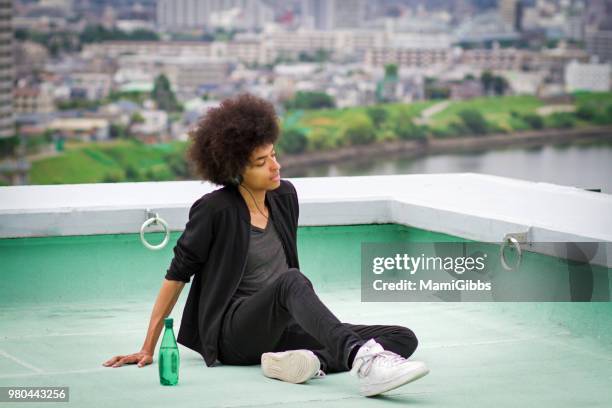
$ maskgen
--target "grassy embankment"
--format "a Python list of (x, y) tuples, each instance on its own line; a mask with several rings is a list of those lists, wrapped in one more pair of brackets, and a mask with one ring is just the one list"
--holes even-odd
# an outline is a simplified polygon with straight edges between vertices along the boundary
[[(496, 133), (510, 133), (523, 130), (543, 128), (578, 128), (587, 126), (612, 124), (612, 92), (600, 93), (583, 93), (575, 95), (574, 104), (580, 111), (573, 113), (562, 112), (544, 116), (538, 115), (538, 109), (546, 104), (535, 96), (512, 96), (474, 99), (465, 101), (453, 101), (444, 109), (428, 118), (425, 124), (414, 125), (414, 121), (421, 116), (422, 112), (440, 101), (429, 101), (406, 104), (386, 104), (377, 106), (377, 120), (373, 120), (372, 109), (365, 107), (303, 111), (290, 111), (283, 118), (283, 131), (290, 129), (300, 131), (306, 138), (305, 151), (328, 149), (357, 142), (348, 135), (347, 129), (358, 122), (373, 134), (367, 143), (389, 140), (431, 137), (448, 138), (474, 135), (468, 120), (461, 116), (467, 111), (479, 112), (483, 120), (480, 124), (481, 136)], [(122, 139), (103, 143), (88, 143), (68, 142), (65, 151), (56, 156), (44, 158), (33, 162), (30, 177), (31, 184), (59, 184), (182, 179), (186, 173), (186, 166), (183, 159), (186, 143), (180, 142), (150, 146), (135, 141)]]

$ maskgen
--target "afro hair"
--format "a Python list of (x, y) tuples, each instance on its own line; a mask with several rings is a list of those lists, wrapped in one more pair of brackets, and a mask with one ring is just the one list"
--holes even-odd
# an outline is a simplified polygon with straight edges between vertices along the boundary
[(187, 150), (187, 158), (191, 165), (193, 170), (200, 178), (218, 185), (231, 185), (234, 178), (241, 174), (248, 163), (251, 155), (255, 149), (268, 144), (274, 144), (279, 136), (279, 121), (273, 105), (267, 101), (248, 93), (244, 93), (234, 97), (223, 100), (218, 107), (209, 109), (199, 120), (196, 127), (190, 132), (189, 136), (191, 143)]

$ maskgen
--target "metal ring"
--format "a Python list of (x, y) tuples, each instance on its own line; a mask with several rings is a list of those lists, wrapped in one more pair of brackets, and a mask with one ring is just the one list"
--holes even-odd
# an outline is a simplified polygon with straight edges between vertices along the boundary
[[(515, 238), (511, 236), (507, 236), (504, 241), (500, 247), (500, 253), (501, 263), (504, 269), (509, 270), (517, 269), (520, 265), (522, 257), (522, 252), (519, 241)], [(518, 254), (518, 259), (515, 268), (510, 267), (506, 261), (505, 255), (504, 253), (507, 243), (512, 244), (516, 250)]]
[[(140, 231), (140, 235), (141, 241), (144, 246), (152, 250), (159, 250), (165, 247), (169, 240), (170, 231), (166, 222), (155, 212), (154, 216), (146, 220), (142, 225)], [(152, 245), (145, 240), (144, 234), (145, 228), (152, 224), (161, 224), (164, 229), (165, 234), (164, 240), (160, 244), (156, 245)]]

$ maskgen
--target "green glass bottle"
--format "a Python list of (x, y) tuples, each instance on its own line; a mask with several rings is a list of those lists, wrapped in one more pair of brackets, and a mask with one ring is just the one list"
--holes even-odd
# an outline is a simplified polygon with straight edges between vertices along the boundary
[(164, 321), (165, 329), (160, 348), (158, 362), (159, 367), (160, 385), (175, 385), (178, 383), (179, 363), (180, 365), (179, 352), (173, 330), (173, 318), (166, 318)]

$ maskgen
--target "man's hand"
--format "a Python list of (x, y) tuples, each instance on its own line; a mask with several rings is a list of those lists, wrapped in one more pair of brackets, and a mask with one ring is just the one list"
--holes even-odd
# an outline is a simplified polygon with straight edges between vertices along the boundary
[(160, 334), (164, 326), (164, 320), (170, 313), (179, 296), (181, 291), (185, 285), (185, 282), (164, 279), (159, 293), (153, 308), (145, 340), (139, 352), (128, 355), (118, 355), (103, 363), (102, 365), (108, 367), (120, 367), (126, 364), (138, 364), (138, 367), (143, 367), (153, 362), (153, 352), (155, 348)]
[(103, 363), (104, 366), (109, 367), (120, 367), (126, 364), (136, 364), (137, 362), (139, 368), (152, 363), (153, 361), (153, 357), (151, 353), (143, 351), (142, 351), (128, 355), (118, 355)]

